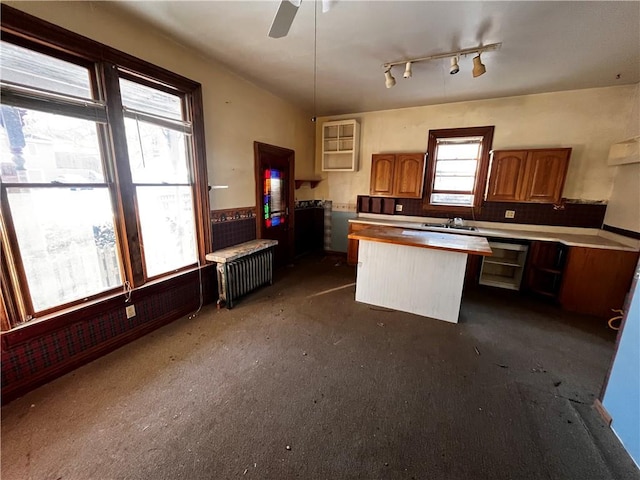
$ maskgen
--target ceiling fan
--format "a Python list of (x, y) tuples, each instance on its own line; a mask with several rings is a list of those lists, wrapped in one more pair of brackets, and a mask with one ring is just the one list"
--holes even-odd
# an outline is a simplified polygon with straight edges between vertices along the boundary
[[(280, 38), (286, 36), (289, 31), (302, 0), (281, 0), (277, 11), (269, 31), (269, 37), (276, 38)], [(322, 12), (325, 13), (329, 11), (332, 6), (337, 0), (322, 0)]]

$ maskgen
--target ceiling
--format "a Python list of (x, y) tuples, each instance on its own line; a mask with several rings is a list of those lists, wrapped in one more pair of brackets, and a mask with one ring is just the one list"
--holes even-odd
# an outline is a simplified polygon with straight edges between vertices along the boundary
[[(568, 2), (538, 1), (465, 2), (449, 1), (369, 1), (335, 0), (327, 14), (311, 0), (303, 0), (288, 36), (273, 40), (267, 34), (280, 1), (236, 1), (118, 1), (110, 6), (152, 23), (175, 41), (195, 49), (225, 65), (231, 71), (318, 116), (342, 114), (536, 93), (636, 83), (640, 81), (640, 1)], [(449, 75), (449, 59), (414, 64), (412, 78), (404, 80), (402, 66), (395, 67), (392, 73), (398, 82), (391, 90), (384, 87), (383, 63), (433, 55), (502, 41), (502, 49), (481, 55), (488, 72), (477, 79), (471, 76), (472, 56), (461, 57), (459, 74)], [(316, 71), (314, 108), (314, 66)], [(314, 36), (317, 51), (314, 63)]]

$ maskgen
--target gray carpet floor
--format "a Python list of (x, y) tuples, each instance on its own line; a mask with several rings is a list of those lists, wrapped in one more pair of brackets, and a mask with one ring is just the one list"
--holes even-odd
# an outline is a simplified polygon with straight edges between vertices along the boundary
[(355, 303), (353, 286), (322, 293), (354, 282), (354, 269), (326, 257), (308, 257), (277, 273), (275, 283), (246, 297), (233, 310), (218, 310), (210, 304), (192, 318), (185, 317), (34, 391), (2, 408), (2, 479), (323, 479), (637, 479), (639, 472), (592, 407), (613, 356), (615, 335), (601, 320), (567, 313), (511, 292), (481, 288), (464, 293), (459, 325)]

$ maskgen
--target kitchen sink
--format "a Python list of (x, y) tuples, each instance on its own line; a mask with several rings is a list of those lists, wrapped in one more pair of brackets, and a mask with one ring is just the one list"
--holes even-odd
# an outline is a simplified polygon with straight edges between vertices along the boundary
[(426, 223), (422, 225), (430, 228), (440, 228), (456, 230), (476, 231), (478, 230), (475, 226), (457, 225), (442, 223)]

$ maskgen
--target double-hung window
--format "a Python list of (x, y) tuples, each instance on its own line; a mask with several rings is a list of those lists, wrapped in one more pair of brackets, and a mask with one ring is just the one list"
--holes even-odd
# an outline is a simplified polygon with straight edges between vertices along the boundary
[(180, 271), (196, 267), (203, 259), (210, 237), (202, 124), (200, 85), (103, 46), (97, 52), (96, 43), (78, 36), (67, 46), (45, 41), (47, 32), (35, 31), (33, 39), (13, 33), (3, 17), (3, 39), (0, 44), (1, 85), (0, 128), (0, 220), (3, 330), (37, 317), (54, 316), (59, 311), (110, 295)]
[(486, 182), (488, 166), (494, 127), (485, 127), (433, 130), (429, 131), (428, 154), (427, 158), (428, 164), (426, 182), (425, 209), (456, 213), (463, 213), (481, 205)]

